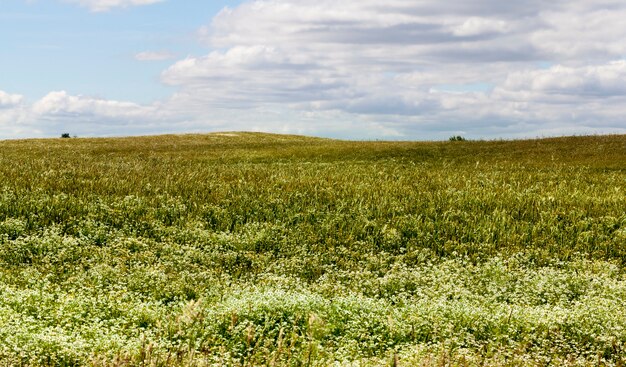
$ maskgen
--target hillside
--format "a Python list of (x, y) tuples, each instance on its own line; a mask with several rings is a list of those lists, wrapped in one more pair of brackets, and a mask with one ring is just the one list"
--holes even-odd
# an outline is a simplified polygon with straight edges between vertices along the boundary
[(355, 142), (295, 136), (235, 132), (210, 134), (98, 139), (53, 139), (0, 141), (0, 362), (9, 365), (146, 365), (319, 366), (356, 363), (366, 366), (395, 365), (524, 366), (532, 365), (617, 366), (626, 364), (626, 178), (626, 135), (508, 141), (426, 142)]

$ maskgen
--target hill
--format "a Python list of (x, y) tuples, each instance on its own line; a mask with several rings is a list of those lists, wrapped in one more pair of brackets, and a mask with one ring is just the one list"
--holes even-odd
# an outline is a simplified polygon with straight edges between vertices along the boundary
[(626, 135), (507, 141), (427, 142), (357, 142), (268, 134), (232, 132), (215, 134), (95, 139), (49, 139), (0, 142), (0, 360), (8, 365), (201, 365), (402, 365), (488, 365), (623, 365), (626, 361), (626, 271)]

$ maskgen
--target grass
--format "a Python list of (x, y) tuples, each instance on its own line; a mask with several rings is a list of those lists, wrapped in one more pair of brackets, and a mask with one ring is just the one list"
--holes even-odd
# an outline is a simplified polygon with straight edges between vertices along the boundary
[(240, 366), (530, 366), (622, 366), (626, 365), (626, 136), (595, 136), (517, 141), (383, 142), (350, 142), (294, 136), (247, 133), (103, 139), (55, 139), (0, 142), (0, 364), (31, 366), (200, 366), (217, 365)]

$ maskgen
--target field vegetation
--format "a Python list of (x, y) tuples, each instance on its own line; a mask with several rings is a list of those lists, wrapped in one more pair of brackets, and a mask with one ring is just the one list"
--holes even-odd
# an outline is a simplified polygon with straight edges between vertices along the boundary
[(597, 136), (517, 141), (351, 142), (293, 136), (246, 133), (99, 139), (49, 139), (0, 142), (0, 364), (10, 366), (343, 366), (625, 366), (626, 354), (626, 136)]

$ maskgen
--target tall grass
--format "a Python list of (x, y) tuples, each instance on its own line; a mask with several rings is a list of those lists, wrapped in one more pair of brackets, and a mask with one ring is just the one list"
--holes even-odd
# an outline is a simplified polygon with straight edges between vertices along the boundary
[(623, 365), (626, 361), (626, 273), (626, 135), (511, 141), (418, 143), (406, 142), (350, 142), (281, 135), (238, 133), (111, 139), (59, 139), (0, 142), (0, 360), (8, 365), (233, 365), (512, 365)]

